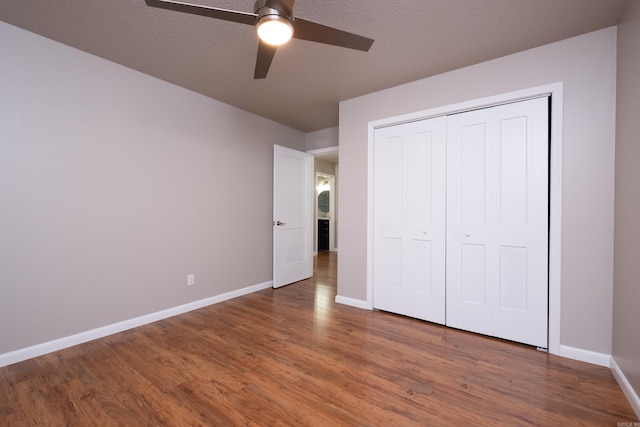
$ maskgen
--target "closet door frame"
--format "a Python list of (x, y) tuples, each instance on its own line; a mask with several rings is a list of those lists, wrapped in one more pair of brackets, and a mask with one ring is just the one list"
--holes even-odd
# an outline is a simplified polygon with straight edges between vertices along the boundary
[(561, 304), (561, 263), (562, 173), (563, 83), (559, 82), (516, 91), (425, 110), (409, 114), (368, 122), (368, 195), (367, 218), (367, 293), (366, 308), (373, 309), (373, 247), (374, 239), (373, 220), (374, 208), (373, 204), (374, 176), (373, 172), (375, 129), (415, 121), (514, 102), (542, 96), (551, 96), (550, 127), (550, 159), (549, 170), (550, 176), (549, 199), (550, 205), (549, 228), (549, 287), (548, 352), (560, 356)]

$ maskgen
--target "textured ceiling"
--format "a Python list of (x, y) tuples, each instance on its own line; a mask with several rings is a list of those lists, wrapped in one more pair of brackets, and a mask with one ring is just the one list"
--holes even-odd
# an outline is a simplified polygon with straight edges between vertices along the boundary
[[(0, 20), (36, 33), (306, 132), (338, 126), (338, 103), (343, 100), (617, 24), (628, 0), (296, 0), (293, 15), (376, 39), (368, 53), (297, 40), (278, 49), (267, 78), (263, 80), (253, 80), (257, 40), (254, 27), (149, 7), (141, 0), (0, 0)], [(195, 3), (253, 13), (253, 0), (187, 0)]]

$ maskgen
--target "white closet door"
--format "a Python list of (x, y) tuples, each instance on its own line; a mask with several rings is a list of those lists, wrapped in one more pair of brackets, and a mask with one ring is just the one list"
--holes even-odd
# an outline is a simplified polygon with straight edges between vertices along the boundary
[(447, 154), (447, 325), (458, 328), (547, 348), (548, 290), (548, 157), (549, 150), (547, 97), (525, 101), (449, 116), (447, 122), (448, 149)]
[(442, 117), (375, 130), (374, 158), (374, 308), (443, 324), (445, 320), (445, 239), (446, 119)]

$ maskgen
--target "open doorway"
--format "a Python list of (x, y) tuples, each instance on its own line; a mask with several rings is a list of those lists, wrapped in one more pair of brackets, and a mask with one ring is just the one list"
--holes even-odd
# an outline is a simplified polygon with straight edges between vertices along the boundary
[(315, 178), (313, 191), (314, 207), (315, 212), (313, 250), (314, 256), (320, 252), (331, 251), (337, 251), (338, 243), (337, 227), (338, 217), (338, 194), (339, 189), (338, 164), (338, 147), (330, 147), (317, 150), (307, 151), (314, 156), (314, 174)]
[(328, 174), (316, 172), (316, 237), (316, 250), (318, 253), (326, 251), (333, 251), (335, 246), (335, 187), (335, 176)]

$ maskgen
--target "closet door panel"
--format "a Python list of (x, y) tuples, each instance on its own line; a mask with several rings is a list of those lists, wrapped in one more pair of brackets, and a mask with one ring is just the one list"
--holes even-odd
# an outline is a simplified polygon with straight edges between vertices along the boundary
[(435, 118), (376, 130), (374, 148), (374, 308), (388, 311), (438, 323), (445, 323), (445, 136), (445, 118)]
[(466, 113), (448, 117), (447, 146), (447, 238), (446, 242), (447, 260), (446, 274), (447, 278), (447, 303), (446, 324), (453, 327), (479, 333), (490, 335), (492, 330), (491, 281), (491, 271), (487, 268), (492, 257), (486, 221), (489, 213), (486, 209), (490, 206), (491, 188), (487, 179), (487, 172), (491, 167), (491, 140), (492, 124), (483, 122), (481, 117), (470, 117)]
[(495, 114), (500, 123), (497, 145), (500, 164), (498, 169), (500, 186), (496, 232), (500, 254), (500, 272), (494, 304), (494, 336), (547, 348), (548, 312), (548, 277), (549, 143), (548, 98), (540, 98), (497, 107)]
[(548, 110), (546, 97), (448, 116), (447, 206), (447, 325), (542, 347), (547, 347), (548, 279)]

